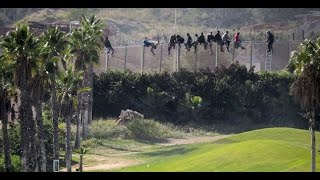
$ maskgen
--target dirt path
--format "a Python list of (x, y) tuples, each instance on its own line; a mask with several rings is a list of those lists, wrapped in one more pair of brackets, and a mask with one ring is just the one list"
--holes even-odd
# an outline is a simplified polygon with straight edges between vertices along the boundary
[(170, 138), (168, 142), (159, 144), (159, 145), (168, 146), (175, 145), (192, 144), (198, 143), (211, 142), (224, 138), (229, 136), (231, 135), (221, 135), (219, 136), (202, 136), (190, 137), (182, 139), (176, 139)]
[[(139, 164), (141, 161), (137, 159), (130, 159), (125, 157), (126, 155), (130, 155), (138, 153), (136, 152), (131, 152), (129, 153), (123, 153), (115, 155), (110, 154), (106, 156), (89, 154), (84, 157), (84, 164), (83, 169), (86, 171), (99, 171), (116, 169)], [(168, 142), (158, 144), (158, 145), (163, 146), (171, 146), (176, 145), (191, 144), (208, 142), (212, 142), (226, 137), (231, 135), (222, 135), (218, 136), (203, 136), (189, 137), (182, 139), (174, 139), (172, 138), (168, 139)], [(72, 167), (72, 171), (76, 171), (76, 168), (78, 168), (78, 164), (77, 164)], [(95, 165), (85, 165), (88, 164), (92, 164), (93, 161)], [(60, 171), (66, 171), (66, 169), (65, 168)]]

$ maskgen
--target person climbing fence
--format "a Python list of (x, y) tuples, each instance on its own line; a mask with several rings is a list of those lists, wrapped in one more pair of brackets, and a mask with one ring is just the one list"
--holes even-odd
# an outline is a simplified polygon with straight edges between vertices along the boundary
[(154, 48), (155, 50), (158, 44), (159, 46), (159, 38), (157, 42), (157, 43), (148, 39), (146, 36), (145, 39), (143, 42), (144, 47), (148, 47), (151, 46), (151, 51), (153, 55), (155, 55), (154, 50)]
[(222, 39), (223, 41), (226, 46), (227, 51), (230, 52), (229, 48), (231, 40), (228, 34), (228, 31), (227, 31), (223, 34)]
[(237, 32), (235, 35), (235, 39), (234, 46), (236, 50), (238, 47), (241, 47), (241, 49), (247, 49), (244, 47), (242, 47), (242, 41), (240, 37), (240, 32)]
[(212, 46), (212, 45), (215, 41), (215, 38), (212, 32), (209, 32), (211, 33), (207, 35), (207, 41), (209, 45), (211, 53), (210, 51), (210, 55), (211, 54), (213, 53)]
[(204, 44), (204, 51), (207, 47), (207, 43), (203, 34), (203, 31), (198, 39), (198, 43), (201, 44), (199, 45)]
[(176, 38), (176, 43), (178, 44), (179, 48), (181, 48), (181, 44), (183, 44), (185, 40), (184, 39), (184, 38), (179, 35), (177, 35)]
[(111, 45), (110, 41), (109, 40), (107, 35), (104, 41), (104, 44), (107, 49), (108, 49), (107, 54), (111, 53), (110, 52), (110, 49), (112, 51), (111, 55), (115, 54), (114, 53), (114, 50)]
[(171, 36), (170, 39), (168, 46), (168, 54), (170, 54), (170, 52), (171, 48), (175, 49), (176, 39), (177, 41), (177, 37), (175, 34)]
[(220, 45), (220, 51), (223, 52), (224, 52), (223, 48), (223, 44), (224, 44), (219, 30), (218, 29), (216, 36), (215, 34), (215, 39), (218, 45)]
[(187, 51), (190, 51), (190, 49), (192, 46), (192, 39), (189, 33), (187, 33), (187, 42), (185, 43), (185, 47)]
[(267, 40), (265, 41), (269, 44), (267, 45), (268, 49), (267, 51), (269, 54), (272, 50), (273, 51), (274, 36), (270, 31), (265, 32), (267, 33)]

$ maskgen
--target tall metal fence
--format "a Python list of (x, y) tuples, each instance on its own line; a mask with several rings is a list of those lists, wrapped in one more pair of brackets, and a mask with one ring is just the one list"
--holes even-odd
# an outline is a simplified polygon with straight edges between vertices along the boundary
[(209, 69), (214, 71), (215, 67), (223, 65), (228, 66), (232, 63), (237, 61), (241, 64), (246, 66), (249, 70), (250, 66), (254, 66), (255, 71), (277, 71), (283, 69), (288, 63), (291, 51), (296, 50), (301, 41), (281, 41), (273, 43), (273, 54), (267, 54), (267, 43), (263, 42), (245, 41), (241, 44), (246, 49), (235, 48), (233, 43), (230, 44), (230, 52), (228, 52), (224, 46), (224, 52), (220, 52), (220, 48), (216, 43), (212, 44), (211, 51), (209, 47), (205, 50), (203, 45), (198, 46), (196, 53), (192, 47), (190, 51), (186, 51), (183, 45), (180, 49), (177, 45), (168, 55), (168, 46), (164, 44), (158, 46), (154, 51), (155, 55), (152, 54), (151, 47), (145, 47), (141, 45), (115, 47), (113, 56), (107, 55), (107, 51), (106, 49), (102, 52), (99, 67), (95, 67), (95, 72), (98, 74), (102, 72), (117, 70), (129, 70), (135, 72), (146, 73), (165, 72), (163, 71), (174, 72), (178, 71), (182, 68), (192, 71), (197, 71), (201, 69)]

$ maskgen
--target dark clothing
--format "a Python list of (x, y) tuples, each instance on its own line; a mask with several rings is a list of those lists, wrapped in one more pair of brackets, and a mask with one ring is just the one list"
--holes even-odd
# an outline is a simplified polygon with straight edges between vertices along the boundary
[(273, 50), (273, 47), (272, 46), (274, 42), (274, 35), (270, 33), (268, 33), (268, 40), (267, 38), (268, 46), (268, 51), (266, 52), (269, 52)]
[(175, 44), (177, 40), (177, 37), (174, 35), (170, 37), (170, 39), (168, 47), (168, 54), (170, 54), (170, 52), (171, 48), (175, 49)]
[(189, 37), (188, 35), (187, 44), (191, 44), (192, 43), (192, 39), (190, 35)]
[(114, 52), (114, 49), (113, 49), (109, 40), (107, 39), (105, 39), (104, 43), (106, 48), (108, 49), (107, 54), (111, 53), (110, 52), (111, 49), (113, 55)]
[(267, 42), (273, 43), (274, 41), (274, 35), (270, 33), (269, 32)]
[(106, 48), (112, 47), (110, 41), (107, 39), (105, 39), (104, 43)]
[(272, 48), (273, 43), (269, 42), (268, 43), (268, 52), (273, 51), (273, 46)]
[(220, 33), (217, 33), (215, 36), (215, 40), (218, 42), (222, 41), (222, 37), (221, 37)]
[(175, 43), (176, 41), (176, 36), (171, 36), (169, 43), (171, 45)]
[(177, 43), (182, 44), (184, 43), (184, 38), (183, 37), (179, 37), (178, 39), (177, 37)]
[(186, 49), (189, 51), (192, 45), (192, 40), (191, 36), (188, 36), (187, 42), (185, 44)]
[(209, 42), (209, 43), (213, 41), (214, 42), (215, 42), (215, 38), (214, 35), (211, 34), (207, 36), (207, 42)]
[(197, 42), (201, 43), (205, 43), (205, 38), (203, 34), (199, 36), (201, 37), (198, 38), (199, 41)]
[(143, 44), (144, 42), (144, 46), (148, 47), (153, 44), (151, 43), (147, 40), (144, 40)]

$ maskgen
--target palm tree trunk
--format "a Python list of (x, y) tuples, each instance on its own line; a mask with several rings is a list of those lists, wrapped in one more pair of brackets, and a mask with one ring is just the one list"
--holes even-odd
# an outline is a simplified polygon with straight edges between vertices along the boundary
[(11, 170), (11, 164), (10, 147), (10, 143), (9, 139), (7, 126), (8, 120), (8, 116), (7, 112), (5, 105), (6, 107), (5, 101), (1, 102), (1, 110), (0, 114), (2, 115), (2, 124), (3, 142), (4, 148), (5, 164), (5, 168), (6, 172), (10, 172)]
[(92, 90), (88, 93), (89, 95), (88, 112), (88, 124), (91, 124), (92, 120), (92, 113), (93, 97), (93, 74), (94, 76), (93, 67), (93, 63), (91, 62), (89, 70), (89, 86), (91, 89)]
[(76, 118), (76, 123), (77, 121), (76, 128), (76, 135), (75, 148), (78, 149), (79, 149), (81, 145), (80, 138), (80, 131), (81, 117), (81, 113), (77, 115)]
[(88, 111), (87, 104), (85, 108), (84, 108), (83, 123), (83, 132), (82, 136), (85, 140), (88, 136)]
[[(31, 116), (32, 118), (30, 119), (28, 119), (28, 123), (30, 139), (30, 154), (31, 152), (29, 159), (30, 157), (30, 164), (29, 164), (31, 172), (36, 172), (37, 166), (37, 159), (38, 155), (37, 150), (36, 131), (36, 126), (35, 122), (32, 116)], [(30, 109), (30, 110), (32, 114), (32, 109)], [(30, 104), (29, 107), (31, 107)]]
[(79, 171), (82, 172), (83, 168), (83, 155), (80, 155), (80, 164)]
[(44, 129), (43, 125), (42, 112), (42, 106), (41, 101), (39, 102), (37, 102), (36, 108), (36, 112), (37, 132), (38, 137), (39, 141), (39, 160), (38, 165), (40, 173), (41, 172), (46, 172), (46, 163), (47, 165), (46, 159), (46, 155), (45, 142), (44, 144), (45, 138)]
[[(82, 107), (81, 105), (83, 112), (83, 119), (82, 117), (83, 123), (83, 132), (82, 136), (84, 139), (88, 137), (89, 132), (88, 131), (88, 124), (89, 110), (88, 105), (89, 107), (89, 92), (82, 92), (82, 102), (81, 100)], [(84, 73), (84, 77), (82, 83), (82, 89), (83, 87), (87, 87), (89, 86), (90, 72), (90, 68), (87, 68)]]
[(316, 172), (316, 147), (315, 130), (315, 112), (314, 110), (311, 112), (312, 114), (310, 121), (311, 137), (311, 150), (312, 166), (311, 164), (312, 168), (312, 172)]
[(21, 137), (21, 147), (22, 151), (21, 158), (21, 168), (22, 172), (28, 172), (29, 170), (29, 164), (30, 160), (29, 159), (30, 155), (29, 136), (29, 128), (27, 122), (29, 118), (32, 118), (31, 114), (30, 116), (29, 108), (27, 108), (31, 105), (27, 103), (28, 97), (28, 96), (23, 88), (21, 88), (21, 92), (20, 97), (21, 101), (20, 102), (19, 113)]
[(66, 139), (66, 163), (67, 171), (70, 172), (72, 171), (71, 168), (72, 155), (71, 140), (71, 117), (72, 116), (68, 115), (64, 117), (66, 117), (66, 134), (67, 132)]
[[(80, 143), (81, 145), (80, 138), (81, 137), (80, 130), (80, 125), (82, 124), (83, 116), (82, 111), (83, 113), (82, 108), (82, 93), (79, 93), (77, 98), (78, 98), (77, 115), (77, 123), (76, 136), (75, 147), (76, 149), (80, 148)], [(78, 84), (79, 90), (81, 87), (81, 82), (79, 82)]]
[(52, 88), (51, 91), (51, 97), (52, 95), (51, 104), (52, 115), (53, 125), (53, 156), (54, 160), (59, 160), (59, 137), (58, 120), (58, 105), (57, 101), (56, 92), (55, 88)]

